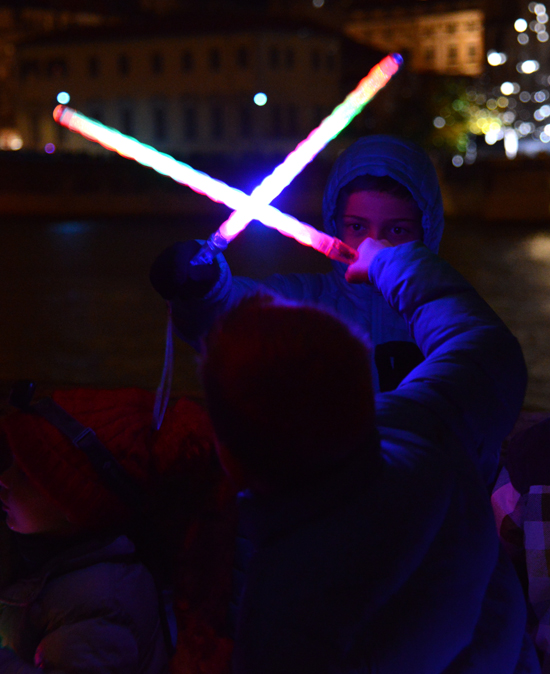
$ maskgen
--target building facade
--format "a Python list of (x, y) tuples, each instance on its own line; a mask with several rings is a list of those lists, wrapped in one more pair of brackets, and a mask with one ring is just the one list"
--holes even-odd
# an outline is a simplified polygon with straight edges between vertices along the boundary
[(433, 7), (431, 11), (419, 7), (401, 6), (354, 12), (346, 22), (345, 30), (350, 37), (372, 47), (385, 51), (401, 51), (407, 54), (410, 70), (417, 72), (469, 76), (479, 76), (485, 67), (484, 27), (485, 21), (484, 10), (479, 7), (468, 7), (462, 8), (454, 3), (444, 3)]
[[(63, 151), (103, 152), (100, 148), (56, 125), (51, 117), (60, 91), (70, 95), (69, 105), (98, 120), (161, 150), (183, 157), (193, 154), (214, 155), (284, 154), (310, 132), (342, 99), (342, 67), (341, 58), (343, 36), (314, 29), (267, 25), (218, 29), (201, 29), (188, 25), (173, 26), (169, 28), (133, 31), (106, 31), (102, 29), (45, 38), (19, 45), (17, 57), (17, 126), (26, 149), (41, 151), (48, 143)], [(365, 75), (376, 61), (370, 52), (365, 51)]]

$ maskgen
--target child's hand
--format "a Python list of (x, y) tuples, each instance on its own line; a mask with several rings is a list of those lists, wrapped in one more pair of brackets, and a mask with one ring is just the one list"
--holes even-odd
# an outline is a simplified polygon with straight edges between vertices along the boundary
[(352, 263), (348, 268), (345, 275), (346, 280), (350, 283), (355, 283), (370, 282), (368, 273), (371, 263), (378, 252), (384, 248), (393, 246), (390, 242), (384, 239), (380, 240), (369, 238), (365, 238), (357, 248), (359, 256), (356, 262)]

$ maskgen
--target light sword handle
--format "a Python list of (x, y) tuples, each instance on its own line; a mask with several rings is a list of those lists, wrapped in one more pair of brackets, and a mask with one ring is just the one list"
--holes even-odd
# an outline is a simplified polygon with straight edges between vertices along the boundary
[(226, 249), (230, 241), (222, 236), (218, 230), (213, 233), (203, 245), (196, 255), (191, 259), (190, 264), (192, 265), (207, 264), (212, 264), (216, 255)]

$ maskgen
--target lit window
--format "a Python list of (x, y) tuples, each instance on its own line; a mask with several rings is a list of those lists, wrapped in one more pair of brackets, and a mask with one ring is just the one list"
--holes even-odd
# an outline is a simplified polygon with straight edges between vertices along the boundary
[(458, 56), (458, 49), (456, 45), (450, 45), (448, 49), (447, 55), (447, 59), (448, 65), (455, 65), (457, 64)]

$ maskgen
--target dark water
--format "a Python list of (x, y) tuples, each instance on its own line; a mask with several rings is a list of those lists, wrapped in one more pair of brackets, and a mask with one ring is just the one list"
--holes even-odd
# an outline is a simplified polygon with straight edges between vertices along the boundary
[[(4, 389), (16, 378), (33, 378), (45, 389), (69, 385), (85, 385), (110, 387), (135, 385), (156, 389), (163, 362), (165, 315), (163, 303), (148, 283), (148, 269), (156, 254), (173, 241), (209, 235), (220, 223), (145, 219), (97, 221), (72, 221), (50, 222), (35, 220), (4, 221), (2, 225), (3, 244), (0, 253), (0, 303), (4, 319), (0, 342), (0, 384)], [(464, 274), (511, 328), (523, 347), (531, 376), (525, 407), (550, 411), (550, 226), (512, 226), (455, 221), (448, 223), (440, 253)], [(254, 223), (231, 246), (227, 255), (235, 273), (259, 277), (275, 272), (327, 270), (328, 262), (319, 254)], [(174, 392), (200, 396), (200, 388), (195, 373), (195, 354), (189, 347), (177, 342)]]

